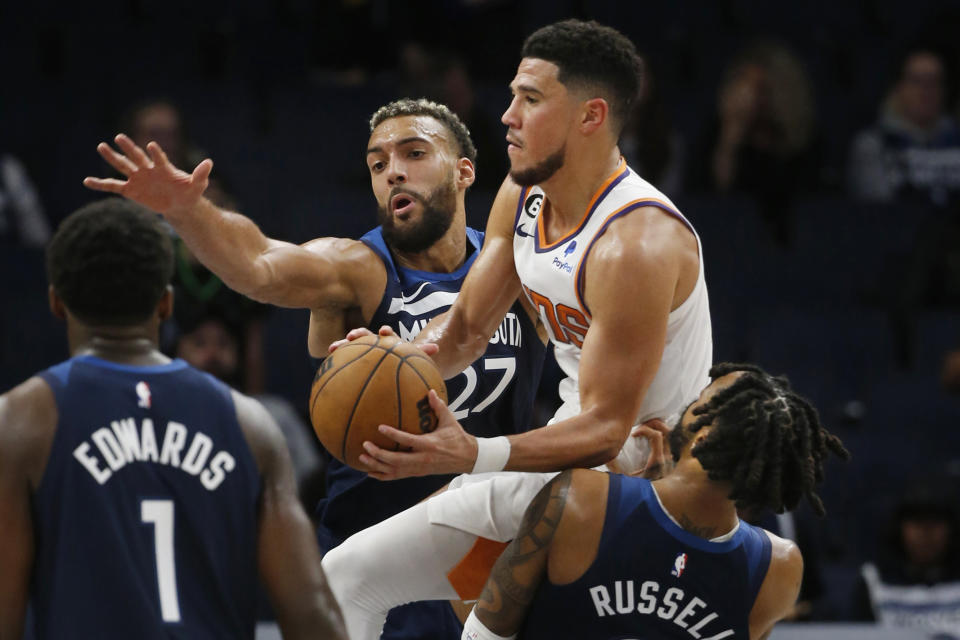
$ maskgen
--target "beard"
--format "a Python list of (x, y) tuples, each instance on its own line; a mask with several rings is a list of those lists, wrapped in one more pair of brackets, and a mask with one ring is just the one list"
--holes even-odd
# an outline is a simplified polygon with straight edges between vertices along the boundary
[(391, 249), (405, 253), (417, 253), (429, 248), (445, 235), (451, 226), (456, 209), (457, 190), (452, 171), (447, 180), (440, 184), (425, 198), (417, 192), (398, 187), (391, 191), (388, 202), (398, 193), (402, 193), (421, 202), (424, 206), (420, 220), (404, 227), (399, 227), (395, 218), (384, 206), (378, 206), (378, 221), (382, 228), (384, 240)]
[(678, 462), (685, 446), (694, 438), (694, 433), (684, 426), (681, 421), (668, 433), (668, 443), (671, 454), (673, 458), (674, 462)]
[(524, 187), (528, 187), (537, 185), (546, 181), (554, 175), (564, 165), (565, 149), (565, 143), (561, 148), (533, 167), (521, 170), (510, 170), (510, 176), (517, 185)]

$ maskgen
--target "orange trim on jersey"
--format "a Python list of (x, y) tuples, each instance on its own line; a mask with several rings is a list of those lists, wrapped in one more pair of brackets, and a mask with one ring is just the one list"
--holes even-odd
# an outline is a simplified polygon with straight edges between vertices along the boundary
[(546, 235), (543, 226), (543, 210), (538, 217), (537, 228), (537, 241), (540, 251), (546, 251), (554, 248), (579, 232), (586, 224), (593, 210), (597, 205), (600, 198), (611, 184), (628, 170), (624, 158), (621, 157), (620, 162), (617, 168), (601, 185), (592, 197), (579, 223), (572, 229), (555, 241), (551, 243), (547, 243), (545, 239)]
[(495, 563), (509, 543), (495, 541), (487, 538), (479, 537), (464, 557), (447, 573), (447, 579), (462, 600), (478, 600)]
[(582, 274), (588, 256), (593, 245), (606, 230), (613, 219), (641, 206), (655, 206), (676, 215), (689, 226), (681, 214), (671, 204), (656, 198), (641, 198), (630, 202), (608, 215), (602, 224), (590, 240), (577, 266), (574, 286), (578, 304), (589, 322), (593, 317), (583, 298), (581, 283), (584, 279)]

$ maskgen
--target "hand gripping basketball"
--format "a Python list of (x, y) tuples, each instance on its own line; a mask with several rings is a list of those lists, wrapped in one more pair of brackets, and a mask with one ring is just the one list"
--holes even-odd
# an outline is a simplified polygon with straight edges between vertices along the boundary
[(392, 336), (366, 335), (349, 342), (327, 357), (317, 372), (312, 388), (310, 400), (311, 421), (318, 438), (333, 456), (349, 465), (362, 470), (367, 470), (360, 458), (364, 441), (373, 441), (385, 448), (398, 449), (400, 445), (378, 431), (378, 426), (385, 423), (396, 425), (402, 433), (429, 433), (437, 428), (438, 420), (427, 393), (432, 390), (446, 399), (445, 384), (433, 361), (419, 349)]

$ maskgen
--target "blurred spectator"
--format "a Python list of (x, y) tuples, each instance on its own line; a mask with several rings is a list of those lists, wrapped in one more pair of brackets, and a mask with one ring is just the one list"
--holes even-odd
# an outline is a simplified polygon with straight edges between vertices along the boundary
[(917, 482), (906, 491), (895, 508), (876, 560), (863, 565), (854, 603), (855, 616), (860, 620), (875, 621), (886, 627), (907, 627), (941, 633), (950, 638), (960, 638), (960, 513), (957, 506), (957, 495), (947, 478), (934, 478)]
[[(231, 290), (215, 275), (199, 262), (182, 241), (177, 238), (175, 242), (176, 267), (173, 279), (176, 295), (174, 320), (165, 331), (178, 335), (183, 331), (178, 325), (193, 326), (212, 309), (237, 329), (238, 355), (243, 364), (237, 368), (237, 379), (230, 381), (237, 389), (254, 395), (263, 391), (265, 382), (265, 366), (263, 348), (263, 316), (267, 311), (267, 307)], [(155, 141), (162, 147), (172, 163), (189, 172), (207, 156), (188, 137), (184, 120), (179, 109), (169, 100), (157, 98), (143, 101), (130, 108), (122, 119), (121, 128), (143, 149), (149, 141)], [(205, 196), (219, 206), (233, 210), (237, 208), (237, 203), (221, 178), (212, 176)], [(164, 341), (169, 345), (171, 338), (167, 334)]]
[(409, 97), (416, 98), (423, 97), (445, 104), (460, 117), (469, 130), (478, 152), (477, 157), (477, 176), (473, 188), (494, 191), (498, 189), (509, 169), (508, 157), (506, 153), (505, 128), (484, 112), (477, 102), (473, 82), (462, 58), (450, 51), (432, 48), (416, 41), (408, 41), (401, 46), (399, 58), (400, 92)]
[[(244, 377), (241, 362), (241, 344), (243, 330), (235, 318), (215, 307), (209, 307), (204, 314), (191, 318), (188, 323), (180, 324), (180, 332), (173, 349), (173, 355), (235, 387), (239, 387)], [(279, 396), (259, 393), (251, 395), (261, 402), (279, 425), (286, 438), (291, 455), (295, 474), (305, 504), (310, 512), (320, 496), (316, 495), (318, 486), (322, 484), (322, 460), (312, 430), (290, 402)]]
[[(148, 142), (155, 141), (161, 146), (173, 164), (189, 172), (208, 155), (188, 137), (184, 120), (178, 107), (169, 100), (157, 98), (146, 100), (133, 106), (124, 116), (121, 123), (121, 131), (126, 132), (139, 147), (145, 148)], [(211, 175), (206, 197), (219, 206), (230, 209), (235, 208), (235, 203), (221, 176)]]
[(728, 67), (720, 87), (715, 121), (702, 138), (691, 160), (690, 190), (714, 193), (740, 193), (753, 195), (779, 244), (789, 243), (790, 202), (800, 191), (817, 187), (819, 166), (819, 146), (815, 141), (813, 90), (805, 69), (795, 54), (783, 45), (771, 42), (760, 42), (745, 49)]
[(917, 198), (942, 206), (951, 202), (960, 190), (960, 132), (955, 121), (947, 115), (945, 105), (945, 71), (943, 61), (935, 52), (921, 49), (910, 52), (905, 58), (895, 85), (883, 104), (877, 125), (857, 135), (852, 145), (848, 169), (850, 191), (854, 197), (866, 201), (889, 202), (906, 198)]
[(133, 106), (123, 118), (122, 128), (140, 148), (145, 148), (148, 142), (155, 141), (162, 147), (173, 164), (186, 170), (190, 170), (205, 158), (204, 154), (190, 142), (186, 134), (180, 110), (169, 100), (159, 98), (146, 100)]
[(255, 394), (263, 392), (265, 383), (265, 360), (263, 344), (264, 318), (269, 308), (230, 289), (214, 274), (201, 264), (180, 239), (175, 238), (175, 268), (173, 282), (175, 293), (175, 303), (173, 319), (167, 331), (174, 332), (174, 340), (188, 328), (194, 326), (210, 313), (216, 313), (230, 326), (235, 328), (237, 343), (237, 356), (243, 364), (236, 369), (237, 379), (229, 381), (233, 386), (246, 393)]
[(619, 146), (629, 165), (646, 180), (671, 197), (675, 197), (680, 194), (684, 167), (684, 141), (671, 122), (669, 110), (659, 90), (659, 86), (645, 58), (641, 92), (634, 111), (621, 136)]
[(945, 355), (941, 370), (941, 382), (943, 389), (952, 394), (960, 394), (960, 350), (954, 350), (949, 352)]
[(38, 248), (44, 247), (51, 235), (50, 227), (36, 190), (23, 165), (17, 158), (0, 150), (0, 239), (20, 246)]

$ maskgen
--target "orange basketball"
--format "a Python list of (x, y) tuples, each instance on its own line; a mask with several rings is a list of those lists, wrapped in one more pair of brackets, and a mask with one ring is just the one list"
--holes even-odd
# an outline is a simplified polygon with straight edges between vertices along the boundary
[(326, 449), (339, 460), (357, 469), (366, 470), (359, 460), (363, 442), (369, 440), (383, 449), (399, 450), (399, 445), (378, 431), (379, 424), (386, 424), (414, 434), (427, 433), (435, 430), (439, 421), (429, 404), (428, 391), (433, 388), (443, 400), (447, 399), (445, 384), (435, 363), (418, 348), (395, 337), (365, 336), (340, 347), (325, 359), (315, 376), (310, 397), (310, 416), (315, 433)]

